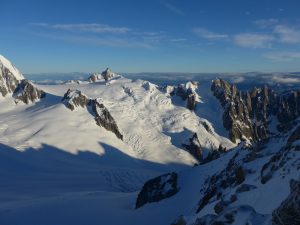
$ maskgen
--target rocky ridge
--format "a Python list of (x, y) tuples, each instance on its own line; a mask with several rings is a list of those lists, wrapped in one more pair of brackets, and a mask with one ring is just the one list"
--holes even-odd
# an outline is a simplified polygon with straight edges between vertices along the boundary
[(224, 110), (223, 115), (223, 125), (229, 132), (229, 138), (235, 143), (244, 140), (248, 140), (251, 142), (257, 142), (269, 138), (273, 131), (269, 130), (269, 125), (272, 121), (272, 116), (276, 117), (280, 123), (276, 130), (281, 131), (291, 126), (294, 120), (299, 116), (300, 110), (300, 91), (291, 91), (284, 93), (278, 93), (266, 86), (262, 88), (254, 88), (249, 91), (239, 91), (236, 86), (221, 79), (217, 79), (212, 82), (211, 90), (220, 102)]
[(87, 111), (92, 112), (93, 115), (98, 126), (103, 127), (107, 130), (113, 132), (119, 139), (123, 140), (123, 136), (120, 132), (115, 120), (114, 119), (107, 108), (104, 105), (101, 99), (99, 98), (95, 99), (91, 99), (89, 98), (79, 90), (73, 90), (69, 89), (65, 94), (63, 98), (62, 99), (63, 104), (72, 111), (76, 110), (77, 107), (87, 108)]
[(195, 110), (197, 103), (201, 101), (199, 96), (196, 91), (198, 87), (198, 82), (194, 81), (190, 81), (192, 82), (188, 82), (185, 84), (180, 84), (176, 86), (167, 86), (163, 87), (164, 92), (170, 95), (171, 96), (178, 96), (184, 101), (186, 101), (186, 107), (191, 110)]
[(114, 77), (118, 77), (120, 75), (118, 75), (114, 73), (113, 73), (111, 69), (108, 68), (101, 73), (95, 73), (91, 75), (88, 79), (89, 82), (95, 82), (101, 80), (109, 81), (110, 80), (114, 78)]
[(21, 101), (27, 104), (34, 102), (44, 97), (45, 97), (46, 93), (43, 91), (39, 89), (30, 81), (25, 79), (24, 77), (18, 69), (8, 60), (4, 57), (0, 55), (0, 91), (3, 97), (4, 97), (8, 94), (13, 94), (11, 95), (15, 98), (15, 102), (17, 103)]

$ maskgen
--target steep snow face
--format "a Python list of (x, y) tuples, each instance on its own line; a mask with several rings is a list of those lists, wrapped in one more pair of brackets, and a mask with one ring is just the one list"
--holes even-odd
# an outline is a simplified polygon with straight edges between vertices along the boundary
[(20, 80), (24, 79), (23, 75), (12, 65), (10, 61), (9, 61), (4, 57), (0, 55), (0, 94), (1, 92), (2, 96), (6, 96), (9, 92), (10, 93), (14, 92), (18, 85), (20, 81)]
[(0, 71), (0, 75), (4, 74), (3, 73), (4, 68), (6, 68), (17, 80), (21, 80), (25, 78), (24, 77), (20, 71), (7, 59), (4, 56), (0, 55), (0, 66), (1, 70)]

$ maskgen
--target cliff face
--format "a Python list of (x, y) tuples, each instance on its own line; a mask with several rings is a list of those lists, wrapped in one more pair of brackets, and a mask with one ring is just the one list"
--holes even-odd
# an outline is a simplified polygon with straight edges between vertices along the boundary
[(278, 128), (284, 129), (291, 122), (298, 117), (300, 110), (300, 95), (299, 91), (292, 91), (282, 94), (277, 93), (266, 86), (262, 88), (255, 88), (250, 91), (239, 91), (235, 85), (230, 84), (223, 80), (217, 79), (212, 82), (211, 89), (220, 102), (224, 110), (223, 115), (223, 125), (229, 132), (229, 137), (233, 142), (237, 142), (240, 140), (249, 140), (255, 142), (268, 138), (270, 133), (269, 126), (272, 115), (276, 117), (280, 123)]
[(79, 90), (73, 90), (69, 89), (65, 94), (62, 100), (66, 107), (73, 111), (78, 107), (87, 108), (87, 107), (91, 107), (92, 113), (98, 126), (103, 127), (107, 130), (113, 132), (119, 139), (123, 140), (123, 136), (120, 132), (118, 128), (117, 124), (115, 120), (112, 116), (107, 108), (105, 107), (100, 98), (96, 99), (91, 99), (89, 98)]
[(20, 101), (24, 102), (25, 104), (29, 104), (30, 102), (34, 102), (40, 99), (45, 97), (46, 93), (42, 90), (38, 89), (33, 83), (27, 80), (22, 80), (19, 84), (14, 93), (13, 92), (13, 97), (15, 98), (17, 102)]
[(116, 122), (108, 110), (101, 101), (100, 99), (96, 99), (91, 101), (92, 107), (92, 109), (95, 114), (95, 120), (98, 126), (104, 127), (105, 129), (110, 131), (114, 133), (119, 139), (123, 140), (123, 136), (120, 132), (116, 123)]

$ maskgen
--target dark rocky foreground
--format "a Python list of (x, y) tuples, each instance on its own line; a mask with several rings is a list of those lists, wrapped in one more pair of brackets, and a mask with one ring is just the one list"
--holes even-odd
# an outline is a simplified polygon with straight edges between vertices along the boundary
[(136, 208), (139, 208), (148, 203), (154, 202), (158, 202), (166, 198), (168, 198), (176, 194), (179, 190), (177, 186), (177, 174), (173, 172), (174, 173), (171, 173), (165, 174), (150, 180), (145, 183), (143, 187), (138, 196), (136, 203)]

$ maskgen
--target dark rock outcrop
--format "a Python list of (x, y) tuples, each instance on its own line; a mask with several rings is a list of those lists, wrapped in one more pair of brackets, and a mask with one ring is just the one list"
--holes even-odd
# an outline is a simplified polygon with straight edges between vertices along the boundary
[(173, 222), (172, 221), (171, 225), (187, 225), (187, 223), (184, 218), (185, 217), (181, 216)]
[(270, 116), (272, 115), (276, 116), (281, 124), (281, 127), (287, 127), (287, 124), (297, 118), (300, 114), (300, 91), (292, 91), (282, 94), (277, 93), (266, 86), (262, 88), (255, 88), (250, 91), (239, 91), (236, 86), (220, 79), (215, 79), (212, 84), (211, 89), (213, 93), (219, 100), (224, 110), (223, 115), (223, 125), (229, 132), (229, 138), (234, 142), (246, 139), (254, 142), (258, 142), (267, 138), (271, 135), (268, 126), (271, 119)]
[(66, 106), (68, 108), (73, 111), (76, 107), (81, 106), (81, 107), (85, 107), (90, 103), (90, 99), (79, 90), (74, 90), (68, 89), (68, 90), (65, 94), (62, 100), (62, 101)]
[(202, 147), (198, 138), (197, 133), (194, 133), (192, 137), (190, 138), (189, 139), (189, 143), (185, 144), (183, 144), (183, 148), (184, 146), (192, 156), (193, 155), (195, 159), (199, 160), (197, 161), (201, 161), (203, 160)]
[[(247, 171), (242, 167), (242, 163), (240, 160), (240, 154), (238, 151), (228, 162), (226, 168), (215, 174), (206, 180), (205, 184), (201, 190), (202, 196), (198, 204), (197, 212), (200, 212), (206, 205), (215, 201), (223, 198), (223, 191), (229, 188), (231, 189), (243, 183), (247, 175)], [(222, 209), (227, 206), (231, 202), (222, 202)], [(218, 210), (221, 209), (217, 207)]]
[(136, 208), (139, 208), (148, 203), (154, 202), (158, 202), (162, 200), (170, 197), (174, 195), (178, 192), (177, 181), (177, 173), (172, 172), (174, 173), (170, 173), (157, 177), (146, 182), (143, 187), (138, 196), (136, 203)]
[(195, 110), (197, 102), (197, 94), (193, 91), (190, 89), (188, 89), (187, 92), (187, 106), (186, 106), (188, 109), (193, 111), (194, 110)]
[(299, 225), (300, 223), (300, 181), (292, 180), (290, 182), (290, 193), (286, 200), (282, 202), (280, 206), (272, 213), (272, 224), (277, 225)]
[(105, 81), (107, 81), (114, 77), (116, 75), (110, 70), (112, 69), (107, 68), (106, 70), (101, 73), (101, 75)]
[(123, 140), (123, 135), (121, 134), (115, 121), (108, 110), (99, 99), (96, 99), (91, 101), (92, 109), (95, 114), (95, 120), (97, 124), (98, 125), (103, 127), (107, 130), (108, 130), (114, 133), (119, 139)]
[(113, 132), (119, 139), (123, 140), (123, 136), (120, 132), (116, 123), (116, 122), (112, 116), (107, 108), (105, 107), (100, 98), (98, 99), (90, 99), (84, 94), (79, 90), (73, 90), (69, 89), (65, 94), (62, 100), (66, 107), (70, 109), (72, 111), (76, 109), (76, 107), (80, 107), (87, 108), (87, 109), (94, 117), (97, 125), (101, 127), (103, 127), (107, 130)]
[(25, 103), (25, 104), (29, 104), (30, 102), (34, 102), (46, 96), (46, 93), (42, 90), (38, 89), (31, 81), (27, 80), (23, 79), (25, 80), (20, 81), (14, 93), (13, 92), (13, 96), (16, 100), (16, 102), (21, 101)]
[(199, 95), (196, 92), (197, 87), (198, 89), (198, 82), (194, 81), (190, 81), (192, 82), (188, 82), (185, 84), (180, 84), (176, 86), (165, 86), (163, 89), (163, 91), (173, 96), (175, 95), (180, 97), (183, 101), (186, 101), (186, 107), (191, 110), (195, 110), (197, 103), (200, 99)]

